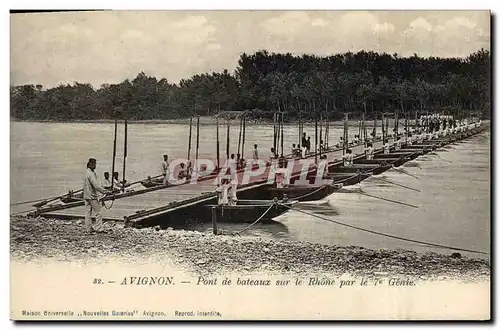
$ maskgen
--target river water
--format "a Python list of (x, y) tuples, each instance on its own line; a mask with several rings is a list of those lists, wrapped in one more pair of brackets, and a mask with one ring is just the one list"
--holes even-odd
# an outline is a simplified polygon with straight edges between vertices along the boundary
[[(437, 151), (437, 156), (427, 154), (401, 167), (413, 176), (392, 170), (370, 179), (350, 188), (354, 191), (359, 188), (367, 194), (413, 205), (413, 207), (392, 203), (357, 193), (335, 193), (320, 201), (301, 203), (297, 209), (279, 216), (274, 224), (257, 224), (243, 234), (273, 238), (285, 238), (331, 245), (356, 245), (368, 248), (409, 249), (421, 252), (430, 251), (449, 253), (453, 251), (423, 246), (415, 243), (393, 239), (357, 230), (301, 212), (319, 215), (328, 219), (396, 236), (490, 253), (490, 131), (461, 142), (451, 145)], [(86, 162), (90, 156), (98, 159), (97, 172), (100, 179), (104, 171), (111, 171), (114, 125), (107, 123), (39, 123), (11, 122), (10, 196), (11, 203), (53, 196), (81, 188)], [(187, 157), (189, 124), (129, 124), (126, 175), (128, 182), (159, 174), (162, 155), (166, 153), (172, 158)], [(258, 143), (261, 154), (267, 155), (273, 143), (273, 125), (248, 124), (245, 139), (245, 153), (249, 158), (254, 143)], [(200, 125), (199, 157), (214, 158), (216, 151), (216, 131), (214, 125)], [(284, 128), (285, 152), (289, 151), (291, 144), (298, 142), (298, 128), (289, 124)], [(117, 153), (115, 171), (122, 173), (123, 141), (123, 126), (118, 126)], [(230, 151), (236, 153), (238, 142), (238, 126), (230, 127)], [(220, 150), (222, 162), (226, 151), (226, 126), (220, 125)], [(342, 134), (342, 127), (330, 128), (330, 144), (336, 143)], [(221, 224), (224, 230), (239, 230), (248, 224)], [(11, 212), (19, 212), (30, 208), (29, 204), (11, 207)], [(314, 146), (314, 126), (306, 126), (304, 130), (310, 136)], [(196, 155), (196, 129), (193, 129), (192, 156)], [(417, 191), (386, 183), (385, 179), (418, 190)], [(350, 125), (350, 134), (358, 134), (357, 122)], [(209, 231), (211, 225), (207, 224), (193, 229)], [(479, 257), (489, 257), (466, 252), (462, 254)]]

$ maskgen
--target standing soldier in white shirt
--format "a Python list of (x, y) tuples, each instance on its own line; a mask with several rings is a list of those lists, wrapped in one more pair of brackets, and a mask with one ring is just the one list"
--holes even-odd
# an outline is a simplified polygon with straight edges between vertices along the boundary
[[(86, 210), (85, 215), (85, 228), (87, 233), (96, 232), (100, 233), (105, 232), (103, 226), (100, 201), (97, 199), (99, 198), (98, 193), (109, 194), (109, 192), (100, 185), (97, 179), (97, 176), (95, 172), (96, 164), (96, 158), (90, 158), (88, 162), (84, 180), (83, 191), (83, 197), (85, 205)], [(92, 213), (94, 213), (96, 218), (96, 222), (94, 228), (92, 226)]]
[(396, 140), (395, 144), (394, 144), (396, 152), (397, 150), (398, 152), (401, 148), (401, 142), (400, 137), (397, 137)]
[(347, 149), (346, 152), (346, 154), (342, 156), (344, 162), (344, 166), (347, 167), (352, 167), (353, 165), (353, 157), (351, 149)]
[(169, 170), (168, 155), (166, 154), (164, 155), (163, 156), (163, 160), (161, 165), (161, 169), (163, 177), (163, 185), (166, 185), (168, 180), (168, 168)]
[(385, 139), (383, 147), (384, 153), (385, 154), (389, 154), (390, 152), (390, 147), (387, 139), (386, 141)]
[(254, 144), (254, 148), (252, 152), (252, 156), (253, 160), (257, 160), (259, 159), (258, 148), (257, 149), (258, 145), (256, 144)]
[(374, 155), (374, 149), (372, 143), (368, 143), (367, 148), (365, 148), (365, 153), (367, 161), (368, 160), (372, 160)]

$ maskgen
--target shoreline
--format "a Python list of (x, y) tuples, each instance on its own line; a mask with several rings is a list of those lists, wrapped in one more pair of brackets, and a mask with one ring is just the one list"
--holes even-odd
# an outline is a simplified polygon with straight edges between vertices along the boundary
[(84, 233), (83, 220), (66, 221), (40, 217), (10, 216), (10, 250), (11, 260), (32, 263), (48, 258), (53, 262), (86, 262), (90, 259), (110, 262), (122, 260), (129, 262), (136, 263), (148, 256), (154, 256), (159, 263), (170, 259), (177, 266), (199, 275), (223, 274), (230, 272), (248, 273), (257, 271), (272, 274), (299, 274), (311, 276), (315, 274), (348, 275), (355, 277), (388, 277), (395, 276), (412, 278), (421, 281), (458, 280), (468, 282), (490, 280), (490, 260), (466, 257), (451, 251), (441, 254), (433, 252), (421, 253), (403, 249), (389, 250), (384, 249), (374, 250), (356, 246), (335, 246), (316, 244), (286, 239), (278, 240), (257, 237), (235, 236), (228, 233), (216, 235), (194, 231), (152, 228), (139, 229), (125, 228), (122, 223), (112, 222), (104, 222), (105, 226), (110, 232), (103, 234), (88, 235)]
[[(11, 120), (10, 123), (35, 123), (58, 124), (114, 124), (114, 120), (107, 119), (91, 120), (53, 121), (55, 120)], [(177, 119), (163, 119), (141, 120), (128, 120), (128, 124), (156, 125), (169, 124), (178, 124), (189, 125), (189, 118), (181, 118)], [(271, 120), (263, 119), (248, 119), (245, 125), (254, 125), (258, 124), (267, 125), (272, 125), (275, 123)], [(216, 125), (217, 121), (215, 117), (200, 117), (200, 125)], [(330, 125), (337, 126), (343, 126), (343, 121), (330, 121)], [(229, 122), (234, 125), (239, 125), (239, 119), (230, 119)], [(219, 119), (219, 125), (221, 126), (226, 125), (226, 119)], [(299, 121), (285, 121), (285, 125), (295, 124)], [(305, 121), (304, 124), (309, 125), (314, 125), (314, 121)], [(196, 119), (193, 118), (192, 126), (196, 126)], [(372, 123), (372, 121), (364, 121), (367, 123)], [(119, 119), (119, 123), (124, 121)]]
[[(35, 123), (58, 124), (114, 124), (115, 120), (111, 119), (83, 120), (68, 120), (64, 121), (48, 120), (19, 120), (10, 118), (10, 124), (17, 123)], [(160, 119), (138, 120), (129, 120), (127, 124), (155, 125), (174, 124), (189, 125), (189, 118), (178, 118), (176, 119)], [(274, 124), (273, 120), (267, 119), (248, 119), (245, 125), (272, 125)], [(216, 125), (217, 121), (216, 117), (212, 116), (200, 116), (200, 125)], [(343, 127), (344, 123), (341, 119), (334, 121), (329, 121), (329, 125), (336, 127)], [(359, 119), (350, 119), (351, 128), (355, 129), (360, 121)], [(298, 120), (284, 121), (284, 125), (293, 125), (298, 123)], [(228, 121), (233, 125), (239, 125), (239, 118), (231, 119)], [(365, 120), (366, 126), (372, 128), (374, 124), (374, 120)], [(308, 121), (302, 121), (307, 126), (313, 126), (316, 124), (312, 119)], [(219, 119), (219, 125), (222, 126), (226, 125), (226, 119)], [(481, 119), (485, 123), (489, 123), (490, 119)], [(193, 116), (193, 126), (196, 126), (196, 120)], [(394, 119), (390, 118), (390, 123), (394, 124)], [(380, 118), (377, 122), (377, 125), (380, 125)], [(403, 119), (400, 119), (400, 126), (403, 121)], [(119, 122), (124, 122), (120, 118)], [(326, 125), (324, 121), (322, 125)]]

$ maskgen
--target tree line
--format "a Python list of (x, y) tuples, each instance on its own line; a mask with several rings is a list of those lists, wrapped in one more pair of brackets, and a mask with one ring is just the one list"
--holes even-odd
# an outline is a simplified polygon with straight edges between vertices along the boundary
[(320, 114), (332, 119), (339, 119), (347, 112), (372, 118), (375, 113), (393, 111), (423, 114), (437, 112), (451, 114), (462, 117), (472, 113), (480, 114), (484, 118), (490, 118), (490, 52), (482, 49), (465, 58), (412, 57), (401, 57), (397, 54), (369, 52), (347, 53), (323, 57), (309, 55), (295, 56), (291, 54), (270, 53), (264, 50), (249, 54), (243, 53), (240, 57), (234, 75), (227, 71), (197, 74), (176, 84), (168, 82), (167, 78), (158, 79), (141, 72), (132, 80), (128, 79), (118, 84), (104, 84), (96, 89), (87, 83), (62, 84), (54, 88), (44, 89), (42, 85), (11, 86), (11, 118), (15, 120), (52, 120), (56, 121), (75, 120), (121, 119), (138, 120), (183, 118), (195, 115), (212, 115), (234, 111), (253, 110), (251, 113), (270, 118), (275, 111), (284, 112), (286, 121), (300, 117), (306, 120)]

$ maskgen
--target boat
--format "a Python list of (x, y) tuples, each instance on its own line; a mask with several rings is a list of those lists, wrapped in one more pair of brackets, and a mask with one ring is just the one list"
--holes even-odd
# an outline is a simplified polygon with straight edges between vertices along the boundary
[(155, 179), (148, 178), (148, 179), (141, 181), (141, 183), (145, 188), (149, 188), (158, 186), (163, 185), (163, 178), (153, 178)]
[(282, 188), (278, 188), (274, 187), (269, 188), (271, 196), (277, 198), (289, 199), (295, 201), (301, 202), (306, 201), (313, 201), (322, 199), (331, 194), (337, 189), (338, 189), (343, 185), (339, 184), (328, 183), (321, 185), (289, 185)]
[(217, 205), (209, 204), (204, 206), (209, 209), (215, 208), (216, 222), (228, 222), (251, 223), (262, 217), (260, 221), (264, 223), (269, 222), (274, 218), (282, 214), (287, 211), (297, 203), (297, 201), (284, 199), (277, 203), (278, 199), (264, 200), (237, 200), (235, 205), (228, 204), (222, 205)]

